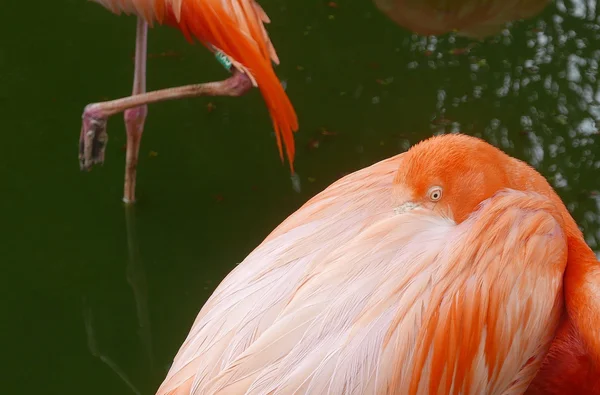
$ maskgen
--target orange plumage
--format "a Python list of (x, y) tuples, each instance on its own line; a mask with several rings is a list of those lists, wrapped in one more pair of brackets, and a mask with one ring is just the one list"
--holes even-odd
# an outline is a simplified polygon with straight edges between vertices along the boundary
[(567, 316), (565, 316), (546, 357), (537, 375), (527, 390), (526, 395), (600, 395), (600, 368), (591, 360), (595, 352), (585, 345), (581, 338), (579, 332)]
[(600, 266), (561, 200), (544, 178), (531, 167), (476, 138), (462, 135), (444, 135), (421, 142), (406, 152), (345, 177), (317, 195), (275, 229), (217, 288), (199, 313), (158, 394), (262, 394), (269, 393), (352, 394), (531, 394), (574, 393), (599, 394), (598, 341)]
[[(222, 0), (183, 0), (181, 4), (181, 9), (178, 17), (169, 4), (164, 15), (166, 22), (179, 27), (190, 41), (193, 36), (209, 48), (214, 47), (241, 64), (252, 74), (262, 94), (271, 115), (281, 159), (283, 160), (282, 139), (285, 146), (292, 171), (295, 152), (293, 134), (298, 128), (297, 117), (293, 107), (271, 65), (271, 60), (278, 62), (275, 52), (261, 23), (266, 21), (266, 14), (258, 14), (263, 11), (251, 0), (242, 0), (238, 1), (237, 21), (235, 12), (227, 12)], [(156, 11), (160, 19), (163, 10), (161, 5)], [(244, 31), (239, 27), (244, 22)], [(162, 3), (158, 0), (156, 4)]]

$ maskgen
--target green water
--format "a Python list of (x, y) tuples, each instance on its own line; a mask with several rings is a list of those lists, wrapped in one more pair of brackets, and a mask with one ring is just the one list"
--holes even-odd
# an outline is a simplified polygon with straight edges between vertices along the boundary
[[(132, 87), (135, 17), (117, 17), (94, 4), (79, 0), (53, 1), (9, 1), (0, 6), (0, 132), (0, 226), (2, 377), (3, 394), (148, 394), (157, 388), (200, 307), (222, 278), (285, 217), (340, 176), (407, 149), (409, 145), (435, 133), (461, 130), (482, 137), (534, 165), (555, 184), (595, 250), (600, 250), (600, 143), (595, 123), (600, 117), (600, 87), (596, 81), (600, 51), (591, 49), (600, 41), (598, 9), (586, 9), (583, 1), (554, 4), (535, 20), (519, 23), (507, 33), (478, 44), (458, 37), (422, 38), (407, 33), (383, 17), (368, 0), (338, 0), (336, 9), (321, 1), (262, 0), (273, 22), (269, 30), (283, 64), (277, 69), (297, 110), (301, 125), (296, 166), (302, 182), (302, 193), (293, 192), (287, 166), (281, 166), (266, 110), (257, 90), (242, 98), (195, 99), (151, 105), (142, 144), (136, 209), (127, 212), (121, 202), (125, 140), (122, 116), (110, 118), (106, 165), (89, 173), (79, 172), (77, 154), (82, 109), (86, 103), (128, 95)], [(176, 30), (160, 27), (149, 32), (148, 89), (153, 89), (224, 78), (227, 74), (203, 46), (190, 46)], [(209, 101), (217, 108), (208, 112)]]

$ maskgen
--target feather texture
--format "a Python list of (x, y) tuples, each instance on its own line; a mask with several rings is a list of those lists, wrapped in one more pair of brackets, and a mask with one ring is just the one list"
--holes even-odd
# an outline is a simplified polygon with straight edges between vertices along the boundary
[[(185, 394), (195, 378), (198, 384), (213, 378), (243, 352), (274, 320), (307, 273), (313, 260), (317, 261), (328, 254), (329, 245), (321, 244), (322, 240), (329, 240), (334, 244), (342, 244), (359, 234), (363, 228), (389, 213), (389, 202), (372, 199), (372, 194), (383, 195), (391, 188), (393, 176), (402, 154), (347, 176), (309, 201), (274, 230), (265, 241), (225, 278), (203, 307), (195, 321), (188, 337), (180, 349), (166, 378), (158, 393), (163, 394), (176, 393)], [(262, 313), (250, 326), (248, 322), (257, 312), (247, 313), (259, 305)], [(244, 346), (236, 348), (228, 347), (230, 343)], [(349, 192), (346, 196), (342, 191)]]
[[(347, 176), (319, 194), (275, 229), (270, 236), (227, 276), (201, 310), (158, 394), (419, 394), (476, 393), (503, 394), (522, 393), (536, 373), (554, 335), (562, 309), (562, 275), (568, 258), (561, 214), (550, 199), (534, 193), (505, 190), (485, 201), (480, 208), (460, 224), (419, 209), (395, 215), (392, 195), (394, 174), (402, 160), (400, 155)], [(480, 234), (492, 235), (482, 242)]]

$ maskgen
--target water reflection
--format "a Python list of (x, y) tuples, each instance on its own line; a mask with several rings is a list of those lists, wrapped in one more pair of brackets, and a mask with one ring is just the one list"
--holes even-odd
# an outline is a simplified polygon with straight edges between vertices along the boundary
[(92, 310), (88, 304), (86, 298), (83, 298), (83, 316), (87, 340), (88, 348), (92, 356), (93, 356), (99, 359), (111, 369), (131, 390), (135, 395), (141, 395), (141, 392), (136, 387), (122, 368), (109, 356), (103, 353), (98, 345), (94, 322), (94, 316)]
[[(135, 205), (124, 205), (128, 253), (128, 260), (126, 270), (126, 277), (132, 291), (135, 305), (137, 320), (137, 335), (144, 354), (137, 360), (145, 365), (138, 367), (149, 375), (153, 374), (155, 367), (152, 340), (152, 334), (151, 323), (149, 314), (148, 295), (146, 275), (141, 255), (137, 236), (135, 212)], [(89, 351), (94, 357), (98, 358), (105, 364), (136, 394), (141, 395), (140, 391), (126, 373), (127, 369), (119, 366), (118, 362), (103, 352), (99, 343), (112, 341), (109, 339), (98, 340), (95, 329), (95, 320), (92, 308), (84, 296), (83, 301), (83, 315), (88, 347)]]
[(125, 212), (127, 232), (127, 239), (129, 258), (127, 269), (127, 279), (132, 289), (135, 301), (138, 324), (138, 334), (149, 365), (151, 371), (154, 367), (154, 359), (152, 349), (152, 334), (148, 306), (148, 295), (146, 275), (141, 257), (137, 236), (135, 217), (135, 206), (131, 205), (125, 205)]

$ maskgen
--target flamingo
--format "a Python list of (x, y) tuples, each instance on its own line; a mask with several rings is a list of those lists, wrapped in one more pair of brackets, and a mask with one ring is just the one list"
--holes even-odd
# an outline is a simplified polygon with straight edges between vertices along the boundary
[[(254, 86), (260, 89), (271, 116), (281, 160), (283, 161), (283, 142), (293, 176), (294, 147), (293, 132), (298, 130), (297, 116), (293, 107), (274, 71), (271, 62), (279, 65), (279, 59), (263, 24), (271, 22), (263, 9), (253, 0), (93, 0), (114, 13), (137, 14), (137, 22), (134, 79), (132, 96), (116, 100), (90, 104), (85, 107), (80, 138), (79, 158), (81, 170), (89, 170), (95, 164), (104, 162), (104, 154), (107, 141), (106, 124), (109, 116), (124, 112), (127, 138), (125, 182), (123, 200), (127, 203), (135, 202), (136, 171), (140, 144), (147, 113), (147, 104), (160, 101), (199, 96), (240, 96)], [(211, 50), (226, 69), (232, 72), (232, 76), (224, 81), (192, 85), (150, 92), (146, 92), (147, 29), (156, 22), (179, 28), (189, 41), (198, 40)]]
[(531, 167), (478, 138), (460, 134), (448, 134), (424, 140), (405, 152), (339, 179), (286, 219), (222, 281), (201, 309), (157, 394), (186, 394), (482, 394), (600, 394), (600, 265), (565, 206), (545, 178)]
[(453, 31), (460, 35), (472, 38), (481, 39), (499, 32), (503, 29), (506, 23), (514, 20), (530, 18), (538, 14), (549, 4), (551, 0), (486, 0), (482, 1), (472, 0), (451, 1), (439, 0), (373, 0), (379, 9), (399, 25), (418, 34), (425, 35), (441, 35)]

